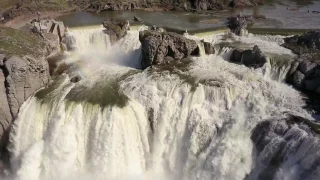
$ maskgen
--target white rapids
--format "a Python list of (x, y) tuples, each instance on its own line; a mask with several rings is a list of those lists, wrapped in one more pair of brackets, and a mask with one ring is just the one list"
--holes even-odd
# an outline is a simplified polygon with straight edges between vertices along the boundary
[[(138, 38), (138, 31), (132, 31), (116, 44), (111, 46), (108, 36), (102, 33), (102, 29), (77, 29), (70, 32), (76, 41), (76, 50), (67, 53), (65, 63), (73, 65), (66, 73), (57, 77), (52, 85), (38, 92), (24, 103), (13, 126), (10, 138), (10, 148), (13, 174), (11, 178), (20, 180), (119, 179), (179, 179), (192, 180), (196, 179), (235, 180), (244, 179), (253, 167), (252, 151), (253, 147), (250, 137), (252, 130), (258, 122), (271, 117), (283, 117), (285, 112), (289, 112), (310, 118), (310, 114), (302, 108), (304, 104), (300, 93), (285, 84), (266, 78), (264, 74), (246, 67), (230, 63), (223, 58), (224, 54), (197, 57), (183, 70), (166, 71), (159, 68), (149, 68), (143, 71), (136, 69), (140, 67), (140, 44)], [(269, 51), (279, 51), (278, 43), (272, 43), (271, 47), (266, 45), (270, 42), (253, 36), (242, 41), (256, 40), (267, 46)], [(76, 83), (69, 82), (75, 74), (80, 75), (82, 79)]]

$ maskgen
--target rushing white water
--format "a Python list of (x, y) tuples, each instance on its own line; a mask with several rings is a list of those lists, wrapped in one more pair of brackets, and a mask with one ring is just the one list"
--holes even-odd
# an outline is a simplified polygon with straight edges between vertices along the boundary
[[(140, 45), (137, 31), (133, 31), (115, 45), (111, 46), (108, 37), (99, 29), (91, 30), (72, 30), (71, 33), (76, 41), (76, 50), (68, 53), (64, 63), (72, 65), (66, 73), (57, 78), (51, 86), (38, 92), (24, 103), (14, 124), (10, 139), (11, 143), (10, 149), (12, 157), (13, 178), (22, 180), (53, 179), (188, 179), (201, 179), (234, 180), (243, 179), (251, 171), (253, 164), (253, 147), (250, 137), (252, 130), (258, 122), (270, 117), (283, 117), (284, 112), (290, 112), (306, 117), (311, 117), (302, 107), (304, 103), (299, 93), (285, 84), (266, 78), (256, 70), (230, 63), (224, 60), (222, 55), (213, 55), (196, 58), (182, 69), (166, 70), (156, 67), (142, 71), (135, 69), (140, 67)], [(79, 82), (73, 83), (69, 80), (78, 73), (82, 78)]]

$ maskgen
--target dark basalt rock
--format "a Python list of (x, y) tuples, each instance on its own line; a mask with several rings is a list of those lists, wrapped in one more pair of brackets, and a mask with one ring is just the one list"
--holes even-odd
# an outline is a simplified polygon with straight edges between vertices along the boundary
[[(255, 165), (251, 172), (246, 179), (283, 179), (284, 175), (292, 174), (292, 169), (295, 169), (296, 173), (302, 174), (299, 179), (315, 179), (316, 173), (311, 172), (316, 172), (320, 165), (320, 157), (317, 152), (320, 147), (319, 140), (319, 129), (320, 125), (307, 119), (297, 116), (289, 115), (288, 117), (279, 119), (272, 119), (261, 122), (254, 128), (251, 137), (254, 146), (255, 156)], [(294, 161), (294, 164), (289, 162)]]
[(247, 17), (246, 17), (239, 15), (235, 17), (229, 17), (228, 20), (228, 26), (232, 32), (236, 34), (237, 35), (241, 35), (241, 31), (246, 29), (247, 27)]
[(320, 74), (316, 72), (320, 71), (320, 31), (311, 31), (299, 36), (295, 36), (289, 37), (284, 39), (285, 43), (281, 45), (291, 50), (298, 55), (298, 59), (299, 63), (298, 67), (293, 75), (288, 75), (288, 82), (293, 84), (297, 88), (301, 90), (312, 91), (320, 94)]
[(126, 34), (127, 36), (127, 32), (130, 28), (130, 26), (129, 22), (123, 19), (108, 19), (102, 22), (102, 23), (105, 29), (104, 32), (109, 35), (112, 43), (113, 43), (124, 37)]
[(248, 67), (259, 68), (263, 66), (267, 61), (267, 59), (266, 57), (261, 51), (257, 45), (256, 44), (253, 48), (253, 50), (248, 50), (242, 51), (242, 52), (238, 50), (234, 50), (229, 61), (237, 63), (241, 63)]
[(169, 63), (166, 61), (180, 60), (187, 57), (191, 55), (199, 55), (199, 48), (196, 41), (188, 39), (181, 35), (176, 33), (168, 32), (161, 32), (155, 31), (147, 30), (139, 33), (139, 39), (141, 43), (142, 55), (142, 68), (146, 68), (152, 65), (155, 65)]
[(205, 51), (205, 53), (208, 54), (206, 55), (213, 54), (215, 53), (215, 49), (213, 45), (214, 44), (212, 44), (208, 42), (203, 42), (204, 47)]
[(295, 86), (296, 87), (300, 89), (302, 89), (304, 87), (303, 82), (305, 78), (305, 75), (299, 71), (295, 71), (295, 73), (293, 75), (293, 83)]

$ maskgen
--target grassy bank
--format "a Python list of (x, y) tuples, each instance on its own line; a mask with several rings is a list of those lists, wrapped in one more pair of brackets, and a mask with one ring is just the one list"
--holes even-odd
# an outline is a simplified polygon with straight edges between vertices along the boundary
[(28, 55), (39, 56), (43, 55), (45, 46), (45, 44), (44, 40), (40, 37), (30, 32), (27, 32), (6, 27), (1, 27), (0, 25), (0, 53), (8, 55), (17, 55), (21, 56)]

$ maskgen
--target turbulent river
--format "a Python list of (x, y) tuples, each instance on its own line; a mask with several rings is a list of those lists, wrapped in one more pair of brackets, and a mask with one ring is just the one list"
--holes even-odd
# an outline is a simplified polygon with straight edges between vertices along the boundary
[[(270, 36), (226, 37), (225, 33), (202, 37), (207, 41), (218, 44), (215, 55), (203, 55), (170, 67), (156, 67), (140, 70), (141, 53), (138, 30), (131, 30), (126, 37), (111, 46), (109, 37), (102, 32), (102, 28), (76, 28), (69, 32), (69, 45), (74, 46), (75, 50), (67, 52), (63, 61), (65, 69), (64, 73), (54, 78), (52, 84), (36, 93), (23, 104), (10, 136), (10, 145), (12, 178), (21, 180), (118, 179), (191, 179), (237, 180), (248, 179), (259, 179), (257, 174), (267, 167), (260, 160), (275, 153), (276, 141), (259, 156), (255, 156), (255, 148), (251, 139), (252, 132), (258, 123), (271, 118), (283, 118), (287, 112), (311, 119), (311, 114), (302, 108), (305, 104), (300, 93), (283, 82), (285, 74), (289, 71), (290, 57), (294, 56), (290, 51), (279, 46), (282, 37)], [(232, 47), (221, 46), (222, 42), (234, 45), (240, 42), (240, 46), (251, 47), (257, 43), (264, 52), (270, 56), (269, 61), (263, 68), (255, 70), (228, 61)], [(296, 152), (290, 152), (275, 171), (276, 179), (295, 179), (293, 175), (306, 173), (296, 166), (305, 162), (306, 156), (292, 156), (298, 153), (306, 153), (306, 149), (316, 147), (314, 142), (309, 146), (299, 147)], [(185, 35), (199, 41), (201, 37)], [(318, 173), (308, 179), (317, 179)]]

